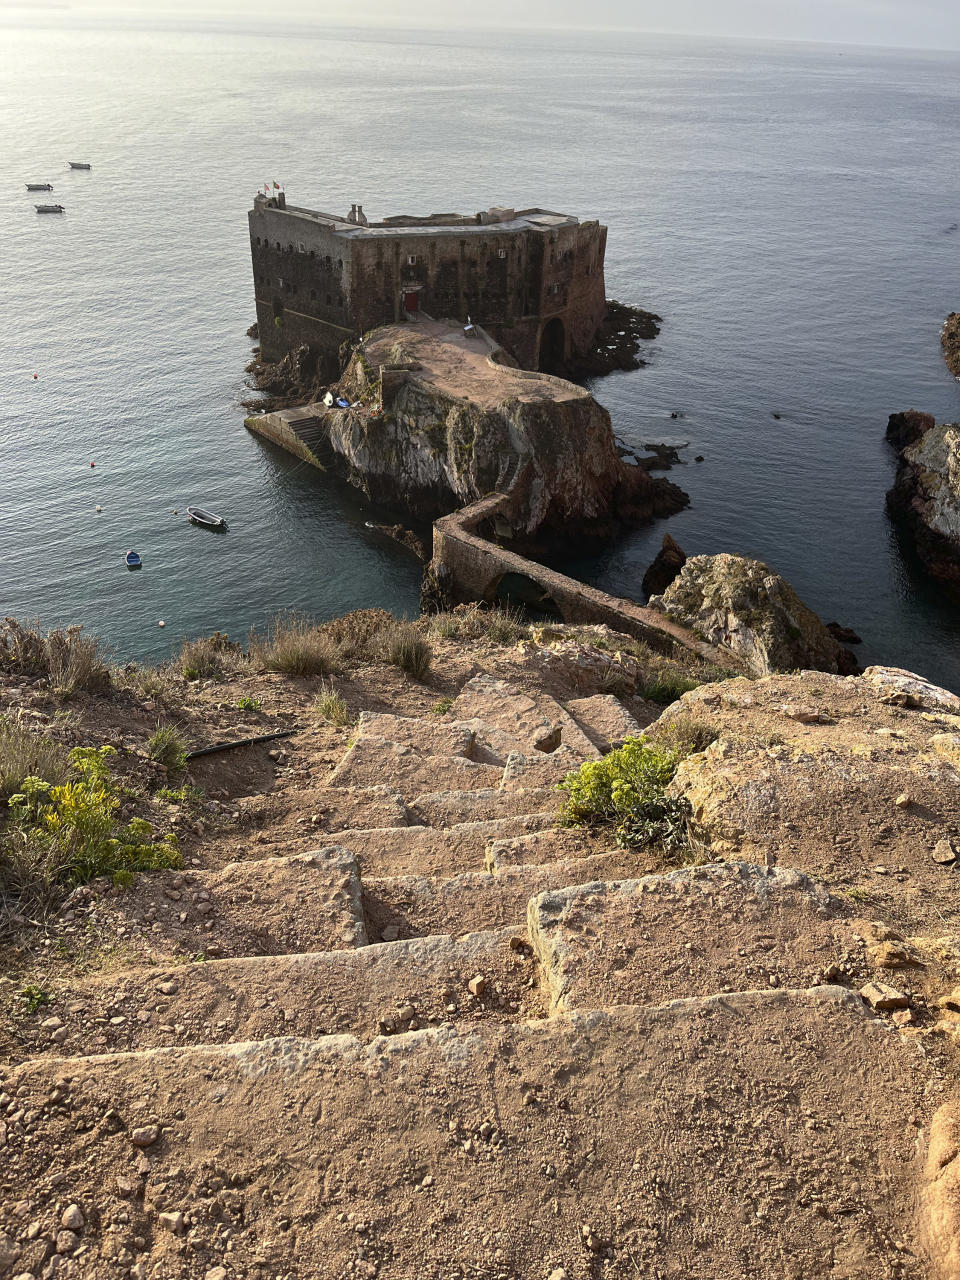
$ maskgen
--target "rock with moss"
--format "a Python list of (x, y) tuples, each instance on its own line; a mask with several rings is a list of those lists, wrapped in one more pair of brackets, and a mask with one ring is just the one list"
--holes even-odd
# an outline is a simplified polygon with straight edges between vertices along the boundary
[(887, 494), (887, 508), (909, 533), (924, 567), (935, 577), (948, 581), (960, 581), (960, 424), (939, 424), (929, 415), (909, 411), (891, 416), (886, 436), (901, 452), (894, 486)]
[(762, 562), (731, 554), (692, 557), (663, 594), (651, 598), (650, 605), (696, 631), (710, 643), (739, 656), (754, 675), (760, 676), (779, 671), (815, 669), (847, 675), (858, 670), (855, 657), (835, 640), (819, 617), (800, 600), (791, 585)]

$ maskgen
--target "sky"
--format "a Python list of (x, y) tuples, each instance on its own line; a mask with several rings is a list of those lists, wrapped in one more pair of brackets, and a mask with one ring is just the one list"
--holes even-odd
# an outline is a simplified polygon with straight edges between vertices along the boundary
[(483, 0), (479, 4), (454, 3), (445, 0), (339, 0), (283, 0), (272, 10), (260, 0), (0, 0), (0, 8), (41, 11), (53, 6), (80, 14), (114, 12), (138, 17), (169, 17), (262, 19), (267, 12), (281, 25), (284, 20), (355, 25), (378, 23), (391, 26), (482, 27), (515, 27), (616, 29), (769, 39), (803, 40), (935, 49), (960, 49), (960, 0), (520, 0)]

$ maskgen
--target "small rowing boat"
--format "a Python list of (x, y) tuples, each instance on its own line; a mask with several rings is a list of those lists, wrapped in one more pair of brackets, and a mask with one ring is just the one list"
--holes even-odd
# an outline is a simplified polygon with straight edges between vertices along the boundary
[(189, 520), (195, 524), (204, 527), (216, 529), (226, 529), (226, 524), (224, 518), (200, 507), (188, 506), (186, 510)]
[(65, 207), (59, 204), (43, 204), (34, 206), (38, 214), (60, 214), (65, 212)]
[(29, 191), (53, 191), (53, 186), (49, 183), (27, 183), (25, 188)]
[(89, 163), (83, 162), (68, 162), (70, 168), (74, 170), (90, 170), (93, 166)]
[(127, 566), (132, 569), (140, 568), (142, 564), (141, 556), (136, 552), (131, 550), (126, 553), (124, 558)]

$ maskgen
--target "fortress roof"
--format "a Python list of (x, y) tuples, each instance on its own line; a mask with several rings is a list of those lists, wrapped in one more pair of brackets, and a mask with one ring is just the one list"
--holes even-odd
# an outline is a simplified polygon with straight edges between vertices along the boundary
[(433, 214), (423, 217), (400, 215), (362, 225), (340, 216), (290, 205), (278, 206), (274, 198), (258, 195), (255, 200), (255, 207), (266, 207), (275, 212), (325, 225), (336, 235), (358, 240), (410, 236), (453, 236), (501, 234), (530, 230), (545, 233), (558, 227), (579, 225), (579, 219), (572, 215), (536, 208), (518, 211), (495, 208), (469, 216), (458, 214)]

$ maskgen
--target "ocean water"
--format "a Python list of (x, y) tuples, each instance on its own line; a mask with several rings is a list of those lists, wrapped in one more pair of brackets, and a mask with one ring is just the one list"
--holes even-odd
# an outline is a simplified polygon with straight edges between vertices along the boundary
[[(960, 417), (960, 389), (943, 366), (937, 337), (944, 315), (960, 306), (960, 169), (954, 159), (960, 112), (960, 55), (614, 35), (400, 32), (208, 23), (110, 25), (55, 11), (29, 19), (21, 9), (0, 16), (0, 610), (52, 624), (76, 620), (103, 634), (121, 657), (162, 658), (186, 635), (259, 626), (278, 608), (298, 608), (325, 618), (362, 605), (416, 612), (419, 566), (364, 524), (377, 514), (343, 486), (250, 436), (241, 423), (253, 304), (245, 214), (260, 183), (278, 179), (296, 204), (344, 210), (358, 200), (370, 215), (539, 203), (608, 223), (607, 294), (658, 311), (666, 321), (645, 368), (594, 385), (628, 445), (677, 437), (690, 443), (671, 477), (692, 495), (691, 509), (565, 566), (614, 592), (639, 595), (642, 574), (667, 529), (690, 554), (730, 550), (761, 558), (786, 576), (813, 608), (863, 634), (862, 659), (907, 665), (960, 689), (958, 600), (923, 575), (884, 514), (895, 459), (882, 438), (888, 413), (912, 405), (952, 421)], [(225, 513), (231, 528), (222, 536), (191, 528), (181, 513), (193, 501)], [(23, 183), (50, 179), (66, 216), (39, 218)], [(145, 559), (139, 574), (126, 571), (121, 556), (132, 547)], [(91, 161), (91, 173), (70, 173), (68, 159)]]

